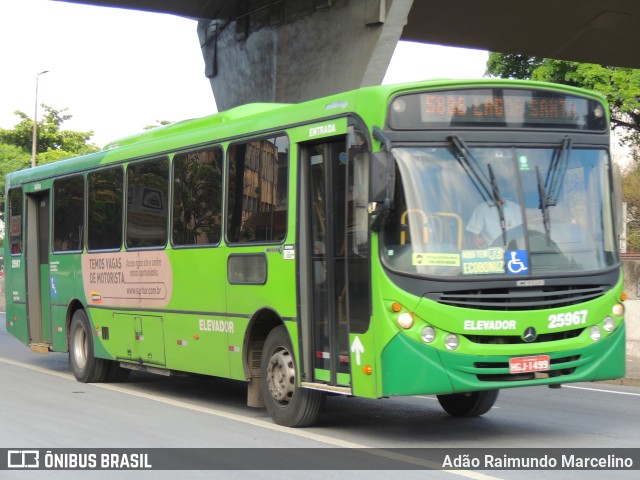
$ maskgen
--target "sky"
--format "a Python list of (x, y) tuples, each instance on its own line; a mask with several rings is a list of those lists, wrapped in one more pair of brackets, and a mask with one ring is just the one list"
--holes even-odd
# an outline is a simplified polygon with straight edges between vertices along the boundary
[[(90, 142), (102, 147), (110, 141), (136, 133), (161, 120), (176, 121), (208, 115), (217, 111), (209, 81), (204, 75), (204, 64), (196, 32), (196, 21), (169, 15), (73, 4), (46, 0), (0, 0), (0, 128), (12, 128), (20, 119), (12, 112), (19, 110), (32, 117), (35, 112), (35, 90), (37, 73), (48, 71), (38, 77), (38, 104), (45, 104), (59, 110), (66, 108), (73, 118), (62, 125), (64, 129), (95, 132)], [(488, 53), (484, 51), (400, 42), (393, 56), (383, 83), (395, 83), (433, 78), (477, 78), (483, 76)], [(38, 115), (41, 119), (43, 111), (39, 106)]]

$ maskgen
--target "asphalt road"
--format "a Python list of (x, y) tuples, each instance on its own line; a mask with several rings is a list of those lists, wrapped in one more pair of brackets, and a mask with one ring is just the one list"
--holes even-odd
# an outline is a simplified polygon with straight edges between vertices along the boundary
[[(246, 386), (239, 382), (203, 377), (164, 377), (134, 372), (128, 382), (116, 384), (84, 384), (76, 382), (68, 368), (68, 355), (58, 353), (43, 355), (33, 352), (6, 332), (4, 314), (0, 314), (0, 448), (12, 449), (111, 448), (228, 448), (232, 449), (249, 448), (262, 449), (282, 469), (250, 470), (242, 464), (236, 466), (245, 469), (179, 472), (165, 471), (129, 472), (29, 471), (0, 470), (0, 479), (170, 478), (288, 478), (323, 479), (329, 476), (374, 479), (415, 478), (540, 479), (540, 471), (484, 470), (462, 470), (451, 468), (444, 471), (421, 471), (419, 461), (415, 470), (403, 471), (332, 470), (288, 471), (290, 457), (265, 449), (284, 448), (283, 452), (297, 452), (301, 448), (370, 448), (391, 449), (411, 456), (410, 448), (466, 449), (472, 453), (484, 448), (527, 449), (553, 448), (570, 454), (574, 448), (633, 449), (640, 456), (640, 387), (600, 384), (569, 384), (558, 390), (541, 387), (503, 390), (492, 410), (481, 418), (463, 419), (448, 417), (433, 396), (425, 396), (370, 400), (336, 396), (328, 398), (324, 413), (316, 427), (292, 429), (275, 425), (264, 410), (246, 407)], [(545, 471), (544, 477), (563, 478), (600, 478), (613, 472), (569, 470)], [(637, 478), (637, 470), (614, 472), (618, 478)], [(380, 459), (372, 454), (371, 469)]]

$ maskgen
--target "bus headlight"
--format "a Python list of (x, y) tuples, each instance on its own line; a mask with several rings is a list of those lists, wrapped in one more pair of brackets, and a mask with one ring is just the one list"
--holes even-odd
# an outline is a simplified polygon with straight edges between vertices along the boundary
[(405, 313), (402, 313), (398, 316), (397, 321), (400, 327), (404, 329), (408, 329), (412, 327), (414, 321), (413, 316), (409, 313), (407, 312), (403, 312)]
[(614, 316), (621, 317), (623, 314), (624, 316), (625, 309), (623, 304), (621, 303), (616, 303), (612, 308), (612, 312)]
[(422, 330), (421, 335), (423, 342), (428, 344), (432, 342), (435, 338), (435, 331), (433, 327), (429, 326), (425, 326)]
[(594, 342), (600, 340), (600, 339), (602, 335), (600, 328), (596, 325), (595, 325), (590, 328), (590, 336), (591, 338)]
[(615, 320), (611, 317), (606, 317), (603, 322), (603, 329), (607, 332), (612, 332), (615, 328)]
[(448, 350), (452, 350), (452, 351), (458, 348), (459, 343), (459, 339), (457, 335), (453, 334), (450, 334), (446, 336), (445, 341), (445, 346)]

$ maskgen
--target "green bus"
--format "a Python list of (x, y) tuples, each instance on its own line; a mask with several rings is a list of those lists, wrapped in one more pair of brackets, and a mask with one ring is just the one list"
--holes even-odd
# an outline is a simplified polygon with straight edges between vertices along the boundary
[(166, 375), (189, 372), (247, 382), (247, 405), (266, 408), (276, 424), (305, 427), (317, 419), (327, 394), (377, 398), (399, 395), (435, 394), (444, 410), (455, 417), (486, 414), (503, 388), (613, 379), (624, 375), (625, 335), (621, 267), (616, 242), (608, 108), (597, 93), (546, 83), (485, 79), (475, 81), (442, 80), (369, 87), (298, 104), (253, 104), (155, 129), (111, 143), (98, 153), (11, 173), (6, 180), (6, 259), (7, 331), (38, 352), (69, 352), (71, 369), (80, 382), (123, 381), (133, 369)]

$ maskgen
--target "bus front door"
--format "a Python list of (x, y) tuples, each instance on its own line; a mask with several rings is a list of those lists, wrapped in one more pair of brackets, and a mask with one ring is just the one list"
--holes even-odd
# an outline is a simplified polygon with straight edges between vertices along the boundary
[(305, 211), (301, 213), (300, 235), (303, 252), (301, 259), (302, 337), (302, 359), (303, 381), (324, 384), (348, 389), (351, 383), (349, 359), (349, 329), (347, 317), (347, 257), (346, 246), (347, 178), (346, 137), (339, 137), (324, 142), (305, 145), (303, 152), (304, 165), (302, 198)]
[(32, 194), (28, 194), (26, 198), (27, 218), (27, 223), (25, 231), (26, 248), (25, 252), (26, 278), (27, 313), (29, 330), (29, 340), (33, 350), (46, 352), (51, 341), (50, 299), (49, 276), (49, 227), (50, 223), (49, 204), (49, 190)]

